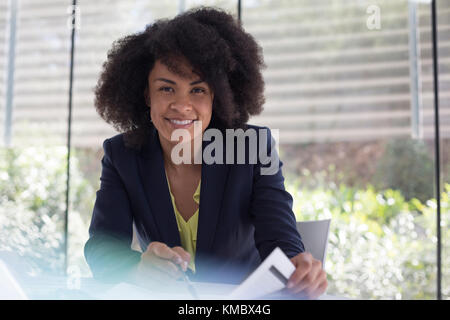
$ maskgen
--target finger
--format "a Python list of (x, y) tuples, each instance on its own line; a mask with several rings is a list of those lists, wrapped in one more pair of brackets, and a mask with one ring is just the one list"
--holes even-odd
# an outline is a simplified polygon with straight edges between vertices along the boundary
[(172, 250), (173, 250), (179, 254), (183, 260), (182, 267), (184, 272), (185, 271), (187, 270), (187, 267), (190, 261), (190, 254), (181, 247), (179, 246), (177, 246), (172, 248)]
[(155, 269), (166, 274), (171, 277), (177, 277), (181, 276), (179, 268), (172, 261), (162, 258), (161, 258), (156, 255), (152, 253), (147, 255), (142, 258), (144, 266), (151, 271)]
[(312, 283), (312, 279), (311, 275), (308, 274), (307, 276), (303, 278), (300, 282), (295, 284), (293, 287), (289, 288), (291, 294), (305, 293), (303, 294), (308, 295), (307, 290), (311, 285)]
[(179, 267), (171, 261), (170, 260), (162, 259), (155, 257), (155, 258), (151, 265), (151, 268), (155, 269), (167, 275), (171, 278), (175, 278), (176, 279), (180, 277), (181, 277), (181, 272)]
[(190, 261), (190, 253), (188, 252), (183, 248), (179, 246), (175, 246), (177, 247), (173, 247), (172, 250), (173, 250), (181, 256), (184, 261)]
[(296, 269), (292, 275), (290, 277), (287, 284), (287, 288), (292, 288), (302, 281), (305, 276), (309, 273), (312, 267), (313, 261), (312, 255), (310, 253), (306, 252), (298, 255), (292, 259), (293, 262), (296, 267)]
[(290, 288), (292, 292), (292, 293), (296, 294), (302, 291), (306, 291), (306, 295), (307, 294), (314, 290), (318, 287), (320, 283), (318, 278), (320, 275), (322, 270), (320, 266), (320, 261), (315, 260), (308, 274), (304, 277), (298, 282), (294, 284), (294, 286)]
[(301, 283), (298, 287), (294, 288), (294, 293), (301, 293), (310, 299), (318, 289), (319, 286), (325, 281), (326, 281), (326, 274), (323, 270), (319, 270), (318, 274), (311, 273), (311, 275), (308, 275), (307, 279), (305, 279), (305, 283)]
[(183, 260), (179, 254), (175, 251), (170, 248), (165, 244), (160, 242), (156, 242), (153, 246), (152, 244), (154, 243), (151, 243), (149, 247), (151, 253), (152, 253), (161, 258), (165, 259), (170, 260), (177, 264), (182, 264)]

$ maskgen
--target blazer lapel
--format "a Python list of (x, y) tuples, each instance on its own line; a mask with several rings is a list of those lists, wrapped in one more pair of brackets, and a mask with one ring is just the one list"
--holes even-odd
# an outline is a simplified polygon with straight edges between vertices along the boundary
[(171, 199), (165, 173), (163, 155), (157, 131), (153, 127), (150, 137), (148, 145), (142, 150), (142, 154), (139, 158), (139, 168), (145, 192), (158, 234), (157, 237), (153, 237), (150, 241), (162, 241), (170, 247), (176, 246), (180, 246), (181, 242)]
[[(200, 194), (199, 217), (197, 235), (197, 242), (196, 255), (208, 253), (212, 246), (222, 206), (222, 202), (228, 175), (229, 166), (225, 164), (206, 164), (202, 159), (202, 178)], [(202, 145), (202, 149), (211, 142), (207, 142), (203, 141)]]
[[(149, 144), (142, 150), (142, 154), (139, 158), (139, 168), (147, 199), (159, 234), (157, 239), (152, 239), (152, 241), (162, 241), (171, 247), (176, 246), (180, 246), (181, 242), (165, 174), (164, 163), (157, 130), (153, 129), (150, 135)], [(229, 166), (224, 164), (206, 164), (202, 158), (202, 167), (198, 226), (196, 254), (208, 253), (212, 245), (222, 205), (222, 201), (229, 169)], [(212, 141), (202, 141), (202, 151), (208, 144)]]

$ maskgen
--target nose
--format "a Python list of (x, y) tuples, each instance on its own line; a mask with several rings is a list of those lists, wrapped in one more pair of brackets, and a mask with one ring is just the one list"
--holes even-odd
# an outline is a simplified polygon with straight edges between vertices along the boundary
[(171, 103), (170, 107), (173, 109), (177, 109), (178, 111), (183, 112), (190, 111), (192, 108), (192, 103), (188, 94), (178, 93), (175, 98), (175, 100)]

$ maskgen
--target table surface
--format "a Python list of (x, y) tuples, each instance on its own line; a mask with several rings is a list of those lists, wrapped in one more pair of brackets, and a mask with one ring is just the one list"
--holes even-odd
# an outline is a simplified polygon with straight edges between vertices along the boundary
[[(187, 284), (181, 281), (175, 285), (149, 289), (126, 283), (114, 284), (103, 283), (92, 278), (86, 278), (72, 279), (64, 277), (30, 277), (26, 280), (19, 281), (28, 298), (42, 300), (131, 300), (193, 300), (194, 298), (188, 289)], [(226, 300), (228, 294), (232, 292), (237, 285), (218, 283), (192, 282), (193, 285), (198, 295), (201, 300)], [(325, 294), (318, 298), (321, 300), (345, 300), (346, 298)], [(276, 294), (269, 297), (259, 299), (283, 300), (292, 299), (292, 297), (282, 296)]]

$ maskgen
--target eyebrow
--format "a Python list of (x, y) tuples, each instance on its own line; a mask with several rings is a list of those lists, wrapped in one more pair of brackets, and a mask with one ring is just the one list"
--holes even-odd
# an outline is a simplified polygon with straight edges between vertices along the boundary
[[(153, 81), (159, 81), (157, 80), (165, 82), (175, 85), (176, 85), (176, 82), (173, 81), (168, 79), (162, 78), (158, 78)], [(191, 82), (190, 85), (194, 85), (205, 81), (203, 80), (196, 80), (198, 81)]]

